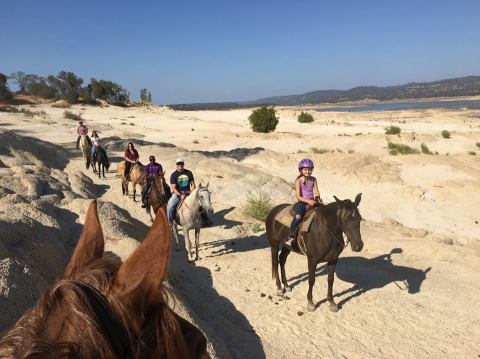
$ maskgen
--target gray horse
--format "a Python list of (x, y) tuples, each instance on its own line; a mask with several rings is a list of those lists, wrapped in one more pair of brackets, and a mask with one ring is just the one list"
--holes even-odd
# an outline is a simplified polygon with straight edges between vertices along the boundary
[[(192, 262), (199, 259), (198, 248), (200, 231), (202, 224), (200, 213), (199, 211), (201, 207), (210, 214), (214, 214), (210, 199), (210, 193), (208, 189), (208, 184), (204, 188), (200, 183), (200, 186), (191, 192), (191, 193), (178, 208), (176, 218), (172, 226), (173, 233), (177, 246), (179, 245), (177, 225), (181, 225), (183, 230), (184, 236), (185, 246), (188, 258), (188, 262)], [(189, 229), (195, 229), (195, 256), (192, 252), (192, 246), (189, 235)]]

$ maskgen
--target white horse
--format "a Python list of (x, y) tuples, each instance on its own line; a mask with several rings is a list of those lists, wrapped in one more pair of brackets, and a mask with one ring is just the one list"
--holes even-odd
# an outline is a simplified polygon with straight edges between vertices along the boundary
[[(211, 214), (214, 212), (210, 199), (210, 193), (207, 186), (202, 188), (201, 183), (199, 187), (192, 191), (190, 195), (186, 197), (182, 204), (178, 207), (175, 221), (172, 226), (173, 233), (178, 248), (179, 243), (178, 236), (178, 231), (177, 224), (181, 225), (183, 230), (185, 245), (189, 263), (199, 259), (198, 252), (198, 248), (201, 225), (202, 225), (201, 217), (199, 212), (200, 206), (206, 211)], [(189, 236), (189, 229), (195, 229), (195, 256), (192, 252), (192, 245)]]
[(90, 166), (90, 164), (91, 158), (90, 160), (91, 151), (91, 147), (87, 139), (87, 135), (81, 135), (80, 138), (80, 148), (82, 152), (86, 167), (87, 170)]

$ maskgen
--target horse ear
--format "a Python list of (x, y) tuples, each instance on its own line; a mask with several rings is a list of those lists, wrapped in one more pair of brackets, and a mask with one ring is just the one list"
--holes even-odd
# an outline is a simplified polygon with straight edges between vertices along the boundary
[(431, 269), (431, 267), (428, 267), (424, 272), (425, 274), (429, 272)]
[(335, 195), (333, 196), (336, 202), (339, 203), (343, 201), (339, 200)]
[[(134, 314), (131, 318), (145, 318), (151, 306), (157, 303), (162, 294), (162, 290), (163, 282), (166, 277), (170, 257), (171, 237), (166, 215), (165, 209), (161, 206), (156, 215), (155, 220), (146, 238), (119, 269), (114, 278), (110, 291), (108, 295), (116, 298), (128, 312)], [(137, 328), (143, 323), (135, 323)]]
[(358, 206), (361, 200), (362, 194), (363, 193), (358, 193), (356, 197), (355, 196), (355, 200), (354, 202), (355, 206)]
[(95, 199), (90, 205), (88, 209), (82, 233), (73, 253), (72, 257), (65, 270), (64, 277), (71, 279), (75, 277), (79, 273), (87, 266), (94, 261), (102, 257), (104, 252), (104, 239), (97, 212), (97, 203)]

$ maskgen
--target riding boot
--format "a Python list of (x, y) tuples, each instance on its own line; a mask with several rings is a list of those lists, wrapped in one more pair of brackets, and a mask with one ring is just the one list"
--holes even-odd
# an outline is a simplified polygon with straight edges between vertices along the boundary
[(78, 136), (76, 142), (76, 149), (79, 149), (80, 136)]

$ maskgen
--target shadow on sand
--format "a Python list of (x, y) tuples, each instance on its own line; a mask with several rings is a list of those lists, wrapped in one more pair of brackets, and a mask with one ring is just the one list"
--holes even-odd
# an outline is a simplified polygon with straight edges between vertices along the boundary
[(213, 214), (214, 215), (209, 215), (209, 218), (213, 221), (214, 225), (215, 227), (216, 223), (221, 223), (222, 227), (226, 229), (230, 229), (238, 225), (242, 225), (242, 222), (227, 219), (224, 217), (235, 209), (235, 207), (229, 207), (231, 208), (224, 209)]
[(253, 236), (255, 235), (240, 238), (236, 238), (224, 240), (219, 240), (201, 244), (199, 248), (208, 249), (211, 253), (210, 255), (206, 255), (205, 258), (214, 257), (241, 252), (243, 252), (260, 249), (266, 248), (270, 247), (266, 238), (266, 234), (259, 236)]
[[(233, 358), (265, 358), (265, 353), (260, 338), (245, 316), (241, 313), (229, 299), (219, 294), (213, 286), (211, 270), (194, 264), (187, 263), (185, 253), (173, 251), (171, 264), (175, 273), (177, 283), (176, 288), (184, 302), (193, 312), (198, 319), (199, 324), (213, 345), (219, 357), (228, 357), (230, 353)], [(228, 353), (222, 353), (226, 349)]]
[(212, 158), (217, 158), (226, 157), (234, 159), (240, 161), (248, 157), (256, 154), (265, 150), (264, 148), (260, 147), (253, 148), (236, 148), (229, 151), (193, 151), (199, 153), (207, 157)]
[[(353, 283), (352, 287), (341, 292), (335, 293), (335, 284), (334, 287), (334, 297), (342, 299), (337, 303), (340, 307), (352, 299), (361, 295), (371, 290), (382, 288), (391, 283), (395, 283), (400, 290), (407, 290), (411, 295), (420, 292), (421, 285), (426, 278), (427, 273), (431, 270), (431, 266), (424, 270), (408, 267), (395, 265), (392, 261), (392, 254), (397, 254), (403, 252), (401, 248), (394, 248), (390, 252), (371, 259), (360, 257), (351, 257), (339, 258), (336, 268), (336, 277), (345, 282)], [(289, 279), (289, 283), (293, 287), (304, 281), (308, 281), (308, 272)], [(325, 263), (316, 270), (316, 277), (325, 275), (325, 283), (327, 271)], [(316, 304), (317, 307), (326, 302), (326, 298)], [(402, 285), (398, 284), (399, 281)]]

